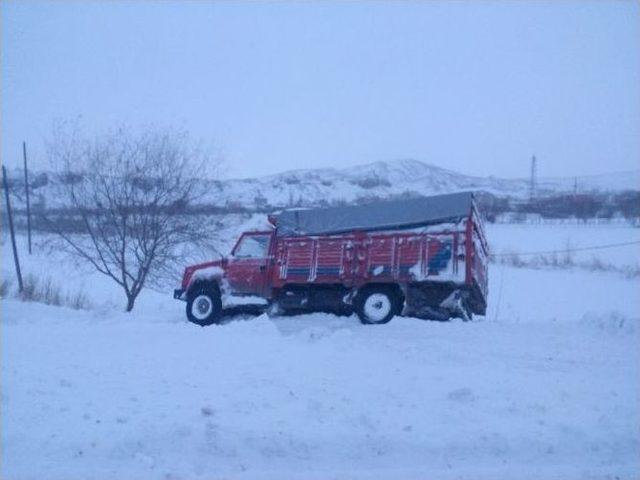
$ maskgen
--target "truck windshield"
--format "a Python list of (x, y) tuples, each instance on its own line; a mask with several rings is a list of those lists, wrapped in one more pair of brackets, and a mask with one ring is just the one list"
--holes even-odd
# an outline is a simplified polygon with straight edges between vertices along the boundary
[(267, 249), (270, 236), (268, 235), (248, 235), (243, 237), (243, 239), (235, 250), (234, 257), (239, 258), (265, 258), (267, 255)]

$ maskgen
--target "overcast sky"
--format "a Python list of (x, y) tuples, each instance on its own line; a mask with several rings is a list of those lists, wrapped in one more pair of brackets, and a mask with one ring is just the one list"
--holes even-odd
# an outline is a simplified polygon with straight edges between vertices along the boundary
[(634, 1), (486, 1), (416, 2), (150, 2), (2, 2), (2, 161), (13, 167), (20, 159), (21, 140), (26, 140), (36, 164), (44, 158), (43, 142), (55, 121), (78, 118), (92, 132), (120, 124), (178, 125), (223, 152), (229, 176), (244, 177), (274, 173), (293, 168), (347, 166), (379, 160), (413, 158), (470, 174), (514, 177), (527, 175), (531, 154), (537, 154), (540, 175), (580, 175), (640, 168), (640, 2)]

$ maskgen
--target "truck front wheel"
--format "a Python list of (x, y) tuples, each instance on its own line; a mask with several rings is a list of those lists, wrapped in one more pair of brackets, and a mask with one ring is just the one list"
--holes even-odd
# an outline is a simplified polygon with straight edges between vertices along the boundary
[(358, 293), (354, 300), (354, 308), (360, 319), (363, 324), (383, 324), (387, 323), (396, 315), (400, 313), (401, 309), (401, 298), (391, 288), (379, 287), (368, 287)]
[(219, 290), (216, 285), (203, 285), (193, 287), (189, 292), (187, 299), (186, 311), (188, 320), (191, 322), (201, 326), (206, 326), (217, 322), (220, 317), (222, 309), (222, 304)]

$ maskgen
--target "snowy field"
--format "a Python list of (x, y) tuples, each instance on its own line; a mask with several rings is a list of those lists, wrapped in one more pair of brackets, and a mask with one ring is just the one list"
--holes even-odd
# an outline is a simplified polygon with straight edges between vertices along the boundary
[[(50, 277), (71, 295), (81, 289), (92, 303), (89, 311), (2, 299), (2, 479), (265, 479), (399, 479), (637, 479), (640, 469), (640, 278), (577, 268), (514, 268), (504, 265), (491, 265), (488, 315), (473, 322), (431, 322), (401, 317), (384, 326), (362, 326), (356, 318), (319, 314), (277, 318), (229, 315), (221, 325), (201, 329), (184, 321), (184, 304), (171, 299), (172, 284), (163, 292), (145, 291), (132, 314), (123, 314), (119, 292), (103, 278), (73, 265), (62, 255), (37, 249), (35, 255), (22, 257), (25, 273)], [(561, 249), (640, 240), (640, 229), (599, 226), (491, 225), (487, 230), (493, 252)], [(640, 251), (637, 246), (580, 253), (617, 266), (638, 266)], [(3, 242), (2, 279), (13, 276), (9, 242)], [(18, 247), (26, 253), (23, 236)]]
[[(570, 253), (576, 262), (590, 262), (597, 259), (603, 263), (623, 267), (640, 267), (640, 244), (622, 246), (613, 248), (590, 250), (580, 250), (588, 247), (640, 241), (640, 228), (632, 228), (623, 224), (612, 223), (607, 225), (545, 224), (498, 224), (488, 225), (488, 235), (490, 239), (492, 252), (500, 254), (514, 252), (560, 251), (558, 255), (562, 257), (567, 249), (578, 250)], [(522, 258), (535, 258), (535, 255)]]

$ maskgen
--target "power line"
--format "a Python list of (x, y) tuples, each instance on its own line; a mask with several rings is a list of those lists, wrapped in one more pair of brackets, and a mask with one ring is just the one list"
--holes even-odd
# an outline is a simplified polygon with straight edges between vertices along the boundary
[(609, 244), (600, 245), (578, 248), (570, 248), (559, 250), (538, 251), (534, 252), (515, 252), (494, 254), (490, 254), (491, 257), (499, 257), (517, 255), (538, 255), (545, 254), (562, 253), (582, 251), (595, 250), (619, 247), (624, 246), (640, 244), (640, 241), (631, 241), (633, 242), (628, 242)]

